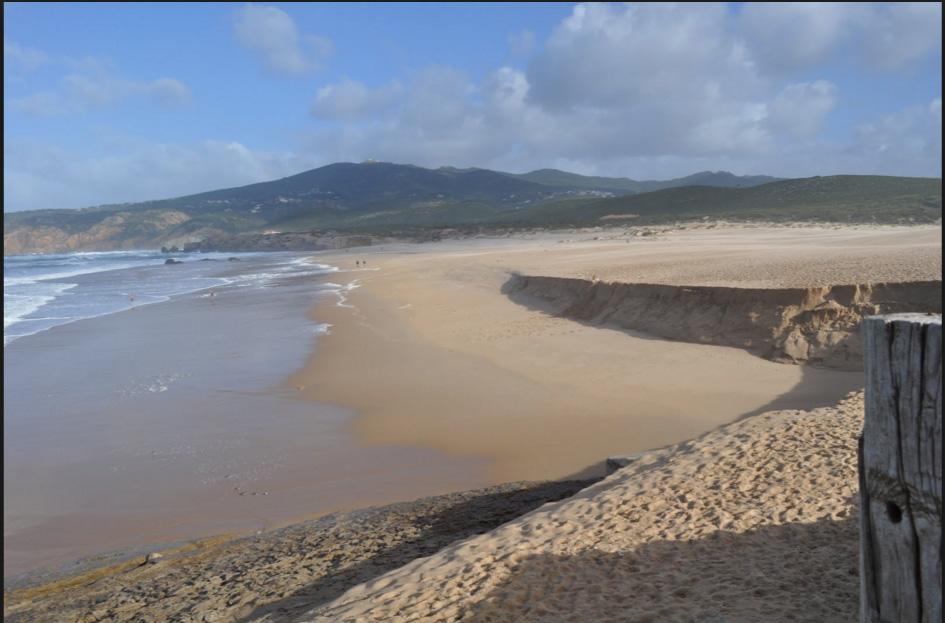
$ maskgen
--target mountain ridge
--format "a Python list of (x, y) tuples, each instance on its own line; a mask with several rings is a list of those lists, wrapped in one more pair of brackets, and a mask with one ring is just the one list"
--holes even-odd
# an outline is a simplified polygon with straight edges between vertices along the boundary
[[(547, 184), (565, 184), (569, 181), (573, 184), (592, 183), (599, 189), (620, 189), (637, 193), (650, 192), (678, 186), (699, 185), (730, 187), (748, 187), (785, 179), (766, 175), (754, 175), (738, 176), (726, 171), (703, 171), (679, 178), (673, 178), (669, 180), (636, 180), (628, 178), (620, 178), (593, 176), (584, 176), (555, 169), (545, 168), (522, 174), (512, 174), (520, 178)], [(573, 178), (583, 178), (584, 182)]]
[[(708, 213), (720, 217), (727, 216), (723, 204), (692, 212), (675, 204), (681, 201), (735, 202), (747, 218), (760, 218), (740, 203), (753, 189), (800, 181), (758, 176), (738, 176), (722, 171), (707, 171), (671, 180), (651, 181), (585, 176), (549, 168), (518, 174), (475, 168), (440, 167), (436, 169), (382, 162), (335, 163), (279, 179), (165, 199), (70, 210), (44, 210), (4, 213), (4, 254), (181, 246), (211, 237), (249, 233), (326, 231), (367, 232), (383, 235), (390, 229), (426, 229), (458, 226), (479, 227), (544, 227), (570, 223), (595, 224), (610, 212), (625, 214), (624, 205), (647, 206), (642, 222), (671, 218), (700, 218)], [(875, 212), (883, 198), (894, 198), (894, 207), (907, 205), (909, 213), (893, 210), (891, 218), (918, 218), (922, 223), (940, 210), (940, 180), (929, 182), (930, 178), (888, 178), (861, 176), (861, 180), (888, 180), (871, 186), (873, 198), (837, 187), (802, 190), (809, 203), (819, 205), (836, 193), (852, 206), (840, 220), (866, 218), (855, 210), (858, 202)], [(817, 219), (816, 213), (795, 210), (799, 204), (777, 200), (769, 208), (788, 207), (786, 214)], [(659, 195), (680, 188), (696, 189), (674, 194)], [(763, 201), (774, 200), (762, 192)]]

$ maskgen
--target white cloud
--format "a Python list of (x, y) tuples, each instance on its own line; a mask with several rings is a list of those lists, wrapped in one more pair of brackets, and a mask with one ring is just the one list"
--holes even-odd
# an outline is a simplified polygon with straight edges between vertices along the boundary
[(67, 107), (60, 94), (55, 92), (45, 91), (31, 94), (27, 96), (10, 99), (4, 103), (12, 110), (25, 113), (30, 115), (42, 117), (47, 117), (64, 115), (70, 113), (70, 107)]
[(856, 141), (848, 151), (849, 156), (859, 159), (863, 163), (861, 167), (871, 172), (904, 175), (941, 175), (942, 137), (941, 98), (936, 98), (926, 106), (912, 106), (861, 125), (856, 129)]
[[(309, 108), (318, 123), (306, 138), (306, 155), (258, 153), (237, 143), (207, 142), (190, 145), (131, 144), (121, 147), (113, 158), (88, 158), (20, 146), (8, 151), (6, 174), (12, 207), (69, 206), (167, 196), (269, 179), (328, 162), (371, 158), (429, 166), (480, 166), (515, 171), (552, 166), (583, 173), (664, 179), (706, 169), (788, 176), (870, 173), (941, 175), (941, 97), (859, 123), (840, 87), (851, 82), (860, 87), (883, 72), (907, 73), (935, 56), (942, 44), (938, 7), (887, 5), (746, 5), (734, 12), (722, 5), (578, 4), (545, 41), (533, 44), (526, 68), (510, 62), (475, 80), (452, 66), (431, 66), (376, 87), (351, 78), (318, 87)], [(57, 89), (8, 102), (11, 107), (46, 115), (84, 110), (134, 96), (172, 104), (189, 100), (189, 88), (172, 78), (144, 81), (123, 80), (98, 60), (75, 61)], [(319, 53), (282, 10), (251, 4), (239, 12), (237, 32), (274, 72), (302, 73), (328, 52), (328, 42)], [(854, 130), (823, 132), (832, 120), (842, 118)]]
[(109, 203), (129, 202), (172, 197), (273, 179), (296, 173), (315, 165), (313, 161), (294, 154), (258, 152), (234, 141), (208, 140), (191, 144), (163, 144), (137, 140), (127, 140), (110, 148), (107, 155), (88, 156), (67, 151), (54, 145), (15, 139), (6, 141), (4, 148), (4, 203), (7, 210), (51, 208), (72, 208)]
[(44, 64), (67, 68), (71, 72), (60, 78), (58, 90), (36, 92), (29, 95), (11, 99), (9, 103), (13, 109), (41, 116), (51, 116), (79, 112), (91, 107), (103, 106), (128, 96), (145, 96), (162, 105), (178, 105), (188, 103), (192, 97), (189, 87), (177, 79), (166, 77), (150, 80), (130, 80), (117, 76), (110, 60), (96, 57), (53, 57), (39, 50), (24, 47), (4, 37), (4, 61), (18, 67), (32, 70)]
[(919, 3), (897, 3), (872, 7), (874, 11), (873, 18), (866, 23), (861, 37), (869, 63), (876, 68), (887, 71), (895, 71), (905, 68), (929, 55), (941, 56), (942, 24), (942, 7), (940, 2), (921, 2)]
[(496, 114), (508, 118), (521, 114), (527, 106), (527, 98), (530, 86), (526, 77), (522, 72), (510, 67), (501, 67), (487, 77), (483, 86), (482, 93), (486, 108)]
[(469, 97), (474, 91), (474, 87), (463, 72), (447, 66), (431, 66), (419, 72), (406, 94), (402, 115), (405, 126), (417, 129), (427, 136), (432, 136), (442, 133), (450, 133), (452, 129), (464, 123), (469, 111)]
[(751, 2), (743, 5), (738, 26), (740, 31), (748, 42), (754, 58), (766, 69), (777, 71), (791, 71), (822, 63), (842, 43), (850, 37), (853, 24), (864, 19), (868, 10), (858, 3), (774, 2)]
[(234, 26), (234, 32), (238, 42), (247, 49), (259, 54), (266, 68), (272, 72), (284, 74), (303, 74), (320, 67), (333, 50), (332, 42), (327, 38), (311, 35), (304, 36), (300, 34), (293, 19), (285, 12), (275, 7), (249, 4), (237, 11)]
[(184, 83), (172, 78), (160, 78), (144, 84), (141, 87), (146, 94), (156, 101), (165, 105), (180, 105), (185, 104), (191, 101), (192, 95), (190, 90)]
[(352, 121), (367, 118), (382, 112), (394, 104), (396, 100), (402, 93), (403, 89), (400, 84), (395, 82), (387, 86), (376, 89), (370, 89), (361, 82), (350, 80), (344, 80), (336, 84), (324, 86), (318, 90), (311, 107), (311, 112), (314, 117), (323, 119)]
[(42, 91), (8, 101), (9, 106), (14, 110), (37, 116), (57, 116), (80, 113), (95, 108), (100, 108), (129, 97), (143, 97), (163, 106), (177, 106), (190, 102), (192, 97), (190, 89), (183, 83), (173, 78), (163, 78), (147, 81), (128, 80), (115, 75), (101, 62), (81, 64), (88, 71), (69, 74), (60, 79), (58, 89), (51, 91)]
[[(341, 83), (320, 91), (321, 119), (336, 119), (335, 126), (318, 130), (311, 142), (327, 160), (376, 158), (427, 165), (488, 166), (519, 170), (559, 163), (583, 172), (634, 176), (687, 174), (700, 168), (729, 168), (737, 172), (803, 176), (837, 171), (841, 164), (856, 172), (892, 164), (870, 155), (868, 134), (875, 143), (878, 129), (826, 140), (822, 135), (826, 122), (841, 104), (840, 88), (824, 78), (791, 83), (784, 73), (819, 66), (852, 49), (866, 60), (867, 43), (858, 40), (870, 26), (896, 32), (895, 21), (877, 18), (897, 10), (904, 24), (925, 8), (828, 4), (746, 6), (737, 14), (724, 5), (635, 3), (631, 5), (591, 4), (576, 6), (535, 53), (526, 70), (505, 66), (490, 73), (478, 83), (454, 69), (439, 66), (419, 72), (383, 106), (355, 116), (341, 111), (366, 111), (375, 92), (357, 83)], [(906, 157), (896, 170), (911, 167), (930, 175), (941, 164), (940, 148), (925, 141), (926, 162)], [(895, 62), (898, 67), (929, 56), (929, 37), (924, 36)], [(916, 122), (906, 133), (912, 138), (889, 148), (918, 152)], [(874, 63), (865, 69), (884, 69)]]
[(713, 81), (719, 95), (730, 97), (753, 92), (759, 85), (753, 66), (744, 56), (743, 50), (727, 34), (727, 9), (721, 5), (696, 3), (684, 6), (657, 4), (637, 4), (626, 6), (603, 4), (580, 5), (556, 28), (528, 71), (532, 100), (545, 108), (604, 107), (624, 108), (660, 98), (683, 98), (701, 96), (708, 81)]
[(767, 110), (767, 125), (773, 132), (809, 138), (819, 133), (826, 115), (835, 107), (838, 97), (837, 87), (828, 81), (819, 80), (813, 83), (803, 83), (787, 85), (770, 103)]
[(19, 69), (30, 71), (34, 70), (50, 61), (49, 55), (39, 50), (23, 46), (11, 40), (4, 36), (4, 65)]
[(524, 30), (513, 34), (508, 37), (508, 43), (511, 55), (515, 57), (523, 57), (527, 56), (535, 50), (537, 43), (536, 38), (534, 33), (528, 30)]
[(839, 55), (851, 55), (872, 69), (882, 71), (899, 71), (930, 55), (941, 54), (941, 4), (936, 2), (895, 3), (767, 2), (754, 2), (743, 5), (736, 27), (747, 42), (753, 55), (762, 67), (777, 73), (808, 69), (836, 59)]

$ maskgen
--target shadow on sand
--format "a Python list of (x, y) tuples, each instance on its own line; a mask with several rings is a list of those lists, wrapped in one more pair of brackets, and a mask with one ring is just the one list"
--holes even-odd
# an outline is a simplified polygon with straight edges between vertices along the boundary
[[(416, 536), (397, 542), (397, 534), (391, 537), (395, 544), (349, 566), (328, 573), (280, 600), (260, 606), (238, 620), (242, 622), (254, 621), (265, 616), (267, 621), (278, 622), (294, 621), (307, 610), (335, 599), (354, 586), (371, 580), (417, 558), (431, 555), (454, 542), (487, 532), (546, 503), (568, 498), (596, 480), (583, 480), (541, 483), (523, 489), (485, 494), (439, 510), (427, 516), (413, 520), (424, 525)], [(350, 543), (335, 543), (340, 549), (350, 547)], [(397, 506), (409, 512), (410, 503)], [(380, 530), (383, 526), (374, 526), (371, 530)]]
[(525, 558), (512, 569), (511, 575), (465, 613), (461, 620), (479, 623), (545, 621), (696, 621), (700, 622), (771, 621), (856, 621), (858, 608), (858, 532), (855, 517), (838, 520), (824, 519), (811, 523), (796, 523), (764, 527), (742, 533), (719, 531), (699, 540), (655, 541), (626, 552), (609, 553), (593, 550), (567, 556), (541, 554)]

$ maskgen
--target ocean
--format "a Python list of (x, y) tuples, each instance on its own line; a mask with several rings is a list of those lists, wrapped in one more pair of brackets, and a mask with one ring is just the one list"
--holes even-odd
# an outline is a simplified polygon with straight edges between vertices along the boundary
[[(85, 556), (224, 533), (262, 530), (328, 512), (416, 497), (418, 488), (434, 489), (427, 481), (438, 477), (465, 489), (478, 485), (478, 464), (418, 448), (362, 446), (348, 428), (355, 414), (340, 407), (303, 400), (287, 379), (310, 359), (331, 329), (312, 315), (317, 303), (347, 306), (346, 295), (366, 273), (321, 264), (309, 254), (285, 253), (167, 255), (145, 251), (5, 257), (4, 434), (4, 565), (5, 577), (42, 568), (70, 570), (71, 561)], [(182, 264), (164, 265), (169, 256)]]
[[(228, 258), (247, 259), (267, 255), (256, 253), (229, 254), (205, 253), (197, 255), (170, 255), (154, 251), (86, 252), (63, 254), (4, 256), (4, 346), (18, 338), (77, 320), (119, 312), (138, 306), (167, 301), (170, 297), (249, 280), (224, 276)], [(259, 275), (260, 279), (285, 275), (301, 270), (331, 272), (331, 267), (306, 264), (304, 259), (296, 258), (298, 263), (281, 266), (269, 275)], [(165, 261), (172, 257), (184, 263), (165, 266)], [(285, 254), (270, 254), (278, 260)]]

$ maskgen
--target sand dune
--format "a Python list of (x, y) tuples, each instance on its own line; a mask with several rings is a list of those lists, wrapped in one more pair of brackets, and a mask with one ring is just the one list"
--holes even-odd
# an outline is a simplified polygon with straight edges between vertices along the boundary
[(485, 535), (461, 542), (353, 589), (335, 601), (306, 615), (304, 621), (788, 621), (855, 621), (857, 608), (856, 439), (862, 424), (862, 395), (854, 394), (834, 408), (772, 412), (732, 424), (687, 443), (645, 454), (640, 460), (568, 500), (548, 505)]

